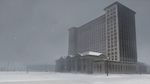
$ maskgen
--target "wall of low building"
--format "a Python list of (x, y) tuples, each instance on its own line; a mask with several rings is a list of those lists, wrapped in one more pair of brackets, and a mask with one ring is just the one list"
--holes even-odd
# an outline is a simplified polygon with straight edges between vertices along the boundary
[(112, 62), (108, 63), (108, 67), (109, 73), (120, 73), (125, 74), (136, 73), (136, 64), (134, 63), (130, 63), (120, 62), (116, 62), (110, 61)]
[(121, 62), (123, 63), (119, 62), (109, 61), (108, 62), (104, 61), (98, 61), (100, 62), (95, 62), (93, 68), (93, 73), (107, 73), (107, 69), (108, 71), (108, 73), (116, 74), (120, 74), (118, 73), (122, 74), (126, 74), (137, 73), (137, 69), (136, 66), (138, 66), (134, 63), (125, 63)]
[(56, 62), (57, 66), (56, 65), (57, 71), (62, 72), (73, 72), (88, 73), (107, 73), (108, 70), (108, 73), (117, 74), (130, 74), (139, 72), (137, 70), (137, 64), (135, 63), (119, 62), (112, 61), (108, 61), (100, 60), (99, 57), (85, 56), (76, 56), (74, 57), (68, 57), (64, 59), (61, 59)]

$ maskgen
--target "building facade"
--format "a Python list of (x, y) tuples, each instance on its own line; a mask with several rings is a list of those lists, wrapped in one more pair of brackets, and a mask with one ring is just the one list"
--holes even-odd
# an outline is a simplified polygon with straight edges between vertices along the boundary
[(88, 51), (92, 51), (102, 53), (109, 57), (111, 61), (120, 61), (133, 62), (137, 62), (137, 58), (136, 39), (135, 20), (135, 12), (132, 10), (123, 5), (118, 2), (116, 2), (103, 9), (105, 10), (105, 14), (95, 19), (80, 27), (76, 28), (75, 27), (70, 29), (69, 30), (69, 50), (68, 54), (71, 55)]
[(103, 54), (96, 55), (92, 54), (81, 54), (83, 53), (70, 57), (72, 56), (68, 56), (64, 58), (62, 58), (62, 57), (56, 61), (56, 71), (59, 72), (69, 72), (86, 73), (90, 73), (88, 74), (95, 73), (118, 73), (122, 74), (120, 73), (128, 74), (133, 73), (137, 73), (137, 68), (135, 63), (128, 63), (111, 61), (106, 60), (106, 56)]
[[(91, 73), (98, 72), (106, 72), (107, 69), (108, 70), (112, 73), (136, 73), (137, 71), (137, 58), (136, 39), (135, 20), (135, 12), (127, 7), (123, 5), (118, 2), (116, 2), (112, 4), (105, 8), (104, 7), (105, 14), (85, 24), (80, 27), (74, 27), (69, 29), (69, 41), (68, 56), (72, 56), (70, 57), (64, 58), (57, 60), (56, 65), (61, 65), (63, 64), (63, 67), (62, 67), (64, 71), (70, 71), (91, 72)], [(83, 57), (81, 54), (88, 51), (91, 51), (99, 53), (102, 53), (105, 57), (109, 58), (108, 61), (108, 66), (106, 70), (106, 61), (107, 60), (102, 59), (98, 57), (95, 57), (95, 55), (87, 55)], [(68, 59), (75, 60), (73, 61), (67, 62)], [(70, 67), (70, 69), (69, 70), (65, 67)], [(82, 63), (80, 64), (75, 64), (77, 63)], [(85, 63), (87, 65), (82, 65)], [(77, 57), (78, 57), (78, 61), (77, 62)], [(81, 56), (77, 56), (80, 54)], [(90, 71), (86, 71), (86, 69), (88, 70)], [(85, 60), (80, 60), (83, 59)], [(60, 63), (61, 62), (62, 62), (64, 63)], [(74, 66), (76, 65), (77, 67)]]
[(90, 22), (77, 28), (77, 27), (70, 28), (69, 31), (69, 44), (68, 55), (71, 55), (84, 52), (89, 51), (99, 52), (102, 53), (106, 54), (106, 36), (105, 21), (105, 15), (103, 15), (97, 18), (98, 19), (93, 20)]

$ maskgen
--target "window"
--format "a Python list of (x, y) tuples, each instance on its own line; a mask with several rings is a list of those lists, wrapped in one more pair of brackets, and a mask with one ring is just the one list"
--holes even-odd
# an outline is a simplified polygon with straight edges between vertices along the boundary
[(110, 39), (113, 40), (113, 38)]
[(112, 60), (114, 60), (113, 57)]
[[(116, 32), (116, 29), (114, 29), (114, 32)], [(115, 27), (114, 26), (114, 28), (115, 28)]]
[(117, 36), (114, 36), (114, 39), (117, 40)]
[(110, 32), (113, 33), (113, 31)]

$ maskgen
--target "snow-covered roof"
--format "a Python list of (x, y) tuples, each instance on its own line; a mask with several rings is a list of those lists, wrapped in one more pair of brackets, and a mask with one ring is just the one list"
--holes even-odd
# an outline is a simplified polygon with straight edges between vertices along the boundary
[(79, 54), (82, 56), (91, 55), (96, 56), (100, 56), (102, 53), (90, 51), (87, 51)]

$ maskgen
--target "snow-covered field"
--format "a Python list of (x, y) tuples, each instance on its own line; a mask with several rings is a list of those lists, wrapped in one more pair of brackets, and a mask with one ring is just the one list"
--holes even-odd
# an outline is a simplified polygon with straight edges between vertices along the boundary
[(60, 73), (55, 73), (49, 72), (45, 73), (31, 72), (27, 73), (23, 72), (0, 72), (0, 84), (150, 84), (150, 75), (143, 74), (141, 75), (136, 75), (134, 74), (130, 75), (126, 75), (112, 74), (107, 77), (105, 74), (93, 74), (95, 75), (82, 74)]

